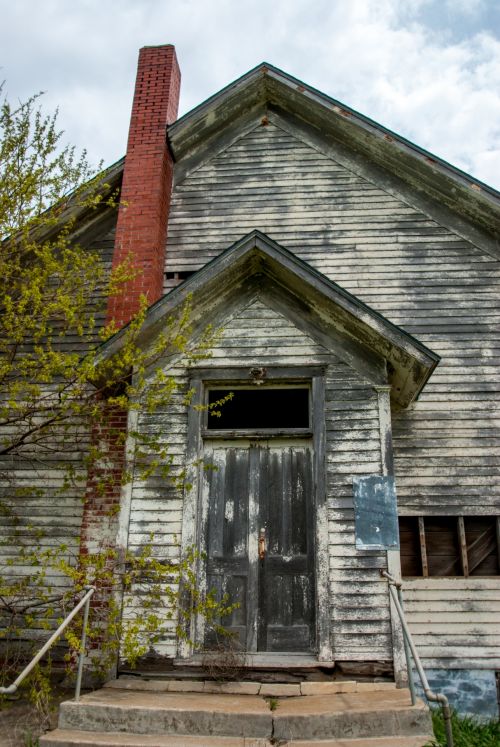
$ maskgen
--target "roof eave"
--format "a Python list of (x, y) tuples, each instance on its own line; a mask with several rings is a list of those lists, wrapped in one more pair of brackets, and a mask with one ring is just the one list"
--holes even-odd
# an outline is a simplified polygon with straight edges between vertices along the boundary
[[(205, 319), (207, 308), (223, 302), (223, 295), (231, 293), (231, 284), (242, 284), (247, 276), (255, 272), (255, 263), (259, 262), (259, 272), (264, 272), (275, 282), (281, 282), (310, 306), (310, 311), (323, 321), (330, 315), (331, 326), (355, 344), (369, 348), (375, 355), (388, 361), (392, 371), (393, 397), (398, 406), (404, 407), (417, 398), (440, 358), (423, 344), (288, 251), (258, 231), (254, 231), (234, 244), (179, 286), (150, 307), (141, 334), (144, 345), (162, 328), (164, 318), (175, 312), (192, 296), (195, 323)], [(101, 347), (100, 356), (105, 357), (112, 356), (120, 349), (126, 334), (126, 326)], [(227, 282), (228, 273), (232, 283)]]
[(322, 133), (357, 151), (385, 170), (396, 174), (408, 185), (430, 198), (441, 202), (458, 215), (465, 217), (495, 239), (500, 239), (500, 192), (353, 109), (267, 63), (262, 63), (189, 112), (168, 128), (169, 141), (176, 160), (180, 160), (225, 127), (232, 126), (250, 109), (258, 104), (276, 106), (299, 117)]

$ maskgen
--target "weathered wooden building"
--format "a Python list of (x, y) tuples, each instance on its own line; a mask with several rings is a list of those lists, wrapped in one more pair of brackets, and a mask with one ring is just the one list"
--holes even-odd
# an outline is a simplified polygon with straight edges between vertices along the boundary
[[(141, 428), (166, 439), (178, 470), (188, 465), (190, 489), (182, 496), (157, 479), (135, 479), (121, 491), (116, 544), (138, 549), (153, 532), (158, 555), (169, 554), (175, 536), (207, 553), (199, 582), (228, 592), (240, 605), (230, 620), (253, 664), (274, 662), (335, 664), (350, 672), (375, 667), (400, 679), (404, 670), (400, 631), (380, 569), (403, 575), (408, 620), (432, 684), (443, 689), (461, 709), (496, 715), (500, 660), (500, 491), (499, 468), (500, 194), (333, 99), (264, 62), (175, 122), (179, 75), (172, 46), (142, 49), (123, 182), (123, 195), (128, 205), (95, 243), (115, 241), (115, 261), (131, 249), (142, 266), (152, 302), (143, 331), (145, 345), (161, 330), (168, 316), (192, 295), (195, 336), (208, 322), (223, 330), (210, 358), (188, 367), (177, 359), (164, 365), (195, 392), (196, 403), (209, 404), (231, 390), (235, 394), (218, 419), (182, 404), (182, 393), (168, 412), (138, 412)], [(356, 547), (353, 484), (359, 476), (396, 476), (401, 551)], [(75, 501), (72, 522), (84, 512), (87, 537), (100, 537), (99, 499), (88, 495), (82, 510)], [(156, 653), (189, 662), (197, 653), (173, 636), (157, 644)], [(109, 312), (126, 323), (137, 288)], [(203, 621), (194, 621), (194, 639), (203, 640)], [(120, 333), (107, 344), (109, 354), (120, 345)]]

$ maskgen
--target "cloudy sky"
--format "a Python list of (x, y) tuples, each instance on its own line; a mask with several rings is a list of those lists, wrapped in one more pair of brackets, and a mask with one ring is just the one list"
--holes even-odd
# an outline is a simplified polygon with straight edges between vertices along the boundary
[(181, 115), (263, 60), (269, 62), (379, 122), (500, 190), (500, 0), (250, 0), (30, 0), (0, 0), (0, 76), (11, 101), (45, 90), (44, 107), (48, 110), (59, 106), (59, 121), (68, 142), (87, 148), (91, 161), (110, 164), (124, 155), (138, 50), (143, 45), (175, 43), (182, 72)]

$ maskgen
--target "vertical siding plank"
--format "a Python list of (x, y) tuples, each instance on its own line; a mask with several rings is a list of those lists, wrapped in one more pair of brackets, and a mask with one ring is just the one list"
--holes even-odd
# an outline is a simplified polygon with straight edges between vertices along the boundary
[(422, 565), (422, 572), (424, 577), (429, 577), (429, 572), (427, 554), (426, 538), (425, 533), (425, 524), (424, 517), (420, 516), (419, 515), (418, 519), (420, 546), (421, 561)]
[(459, 538), (460, 554), (460, 558), (462, 570), (464, 577), (469, 577), (469, 567), (468, 560), (467, 545), (463, 515), (457, 518), (457, 526)]
[(500, 516), (497, 516), (496, 523), (496, 536), (497, 540), (498, 558), (498, 569), (500, 574)]

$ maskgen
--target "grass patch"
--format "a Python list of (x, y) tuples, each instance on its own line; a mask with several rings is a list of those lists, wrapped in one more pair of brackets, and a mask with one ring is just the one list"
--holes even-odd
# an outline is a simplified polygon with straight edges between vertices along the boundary
[(279, 703), (278, 699), (273, 697), (272, 697), (268, 699), (269, 708), (272, 712), (273, 711), (277, 710)]
[[(455, 712), (452, 715), (452, 722), (455, 747), (500, 747), (500, 721), (480, 722), (474, 718), (458, 716)], [(447, 747), (446, 738), (442, 714), (440, 709), (433, 709), (432, 714), (433, 728), (435, 737), (435, 741), (431, 743), (432, 747)]]

